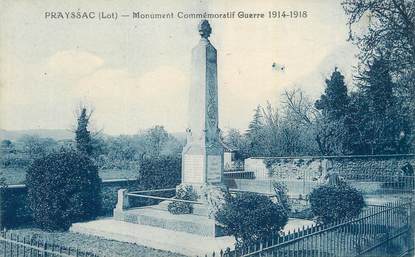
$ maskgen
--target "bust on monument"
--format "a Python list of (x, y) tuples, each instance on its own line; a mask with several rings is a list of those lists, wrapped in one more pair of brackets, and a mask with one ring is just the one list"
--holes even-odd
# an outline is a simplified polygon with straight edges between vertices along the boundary
[(198, 29), (200, 34), (202, 38), (206, 38), (207, 39), (210, 35), (212, 31), (212, 30), (208, 21), (206, 20), (202, 20), (199, 24)]

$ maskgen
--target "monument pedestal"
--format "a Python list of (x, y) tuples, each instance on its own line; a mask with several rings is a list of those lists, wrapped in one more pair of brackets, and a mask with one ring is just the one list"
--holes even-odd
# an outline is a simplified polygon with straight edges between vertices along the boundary
[(226, 186), (218, 185), (200, 184), (198, 185), (194, 184), (190, 186), (181, 184), (177, 188), (191, 188), (193, 192), (197, 194), (198, 198), (194, 204), (192, 204), (192, 214), (173, 214), (168, 211), (168, 206), (172, 201), (167, 200), (162, 202), (157, 205), (127, 209), (119, 208), (115, 208), (113, 212), (113, 216), (115, 220), (137, 224), (157, 227), (165, 229), (196, 234), (209, 237), (217, 237), (226, 235), (221, 225), (216, 222), (215, 217), (216, 212), (221, 208), (225, 201), (225, 198), (228, 193)]
[(155, 206), (151, 206), (143, 208), (135, 208), (122, 211), (114, 209), (113, 216), (115, 220), (131, 223), (161, 228), (176, 231), (189, 233), (207, 237), (217, 237), (224, 236), (225, 234), (222, 227), (213, 219), (209, 218), (206, 214), (208, 214), (208, 209), (204, 206), (194, 206), (194, 212), (191, 214), (171, 214), (167, 209), (167, 202), (163, 202), (160, 204)]

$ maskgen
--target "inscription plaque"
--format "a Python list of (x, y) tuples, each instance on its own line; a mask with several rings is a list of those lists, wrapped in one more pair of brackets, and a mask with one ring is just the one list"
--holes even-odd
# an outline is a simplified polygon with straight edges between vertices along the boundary
[(203, 155), (185, 155), (184, 158), (184, 181), (187, 183), (202, 183), (203, 179), (202, 175), (203, 173)]
[(217, 155), (210, 155), (212, 156), (207, 156), (207, 178), (208, 182), (221, 182), (221, 164), (222, 159), (221, 156)]

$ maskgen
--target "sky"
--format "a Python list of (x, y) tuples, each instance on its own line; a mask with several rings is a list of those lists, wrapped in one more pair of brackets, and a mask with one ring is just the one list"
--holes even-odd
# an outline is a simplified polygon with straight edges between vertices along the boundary
[[(82, 103), (94, 109), (92, 126), (110, 135), (132, 134), (155, 125), (162, 125), (170, 132), (184, 132), (187, 124), (188, 93), (190, 82), (191, 49), (198, 43), (200, 37), (197, 31), (198, 19), (145, 19), (120, 18), (113, 20), (45, 19), (45, 12), (88, 11), (124, 14), (140, 13), (165, 13), (182, 11), (186, 13), (204, 12), (217, 13), (230, 11), (267, 14), (273, 10), (289, 10), (307, 11), (307, 18), (288, 19), (213, 19), (209, 21), (213, 31), (209, 39), (218, 52), (219, 126), (224, 130), (231, 128), (245, 130), (258, 104), (264, 105), (268, 101), (278, 106), (283, 89), (300, 88), (316, 99), (324, 90), (324, 81), (337, 66), (346, 77), (347, 84), (351, 85), (357, 50), (347, 39), (348, 33), (346, 18), (339, 1), (328, 0), (264, 1), (257, 2), (241, 0), (235, 1), (132, 1), (128, 0), (114, 1), (24, 1), (1, 0), (0, 5), (0, 128), (8, 130), (41, 129), (70, 129), (75, 122), (75, 110)], [(273, 62), (286, 67), (283, 73), (272, 68)]]

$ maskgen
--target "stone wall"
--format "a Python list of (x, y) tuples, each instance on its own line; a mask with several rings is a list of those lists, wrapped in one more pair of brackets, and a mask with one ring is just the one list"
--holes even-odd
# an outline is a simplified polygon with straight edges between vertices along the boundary
[(321, 156), (293, 157), (250, 158), (245, 160), (245, 171), (254, 171), (256, 179), (267, 179), (271, 176), (278, 179), (307, 180), (315, 181), (321, 179), (324, 171), (324, 166), (331, 161), (333, 171), (345, 175), (360, 174), (364, 174), (372, 176), (390, 176), (401, 175), (401, 169), (406, 163), (410, 163), (415, 168), (415, 155), (388, 155), (366, 156), (331, 156), (327, 157)]
[[(31, 216), (31, 212), (28, 206), (27, 195), (27, 189), (25, 185), (13, 185), (5, 189), (0, 199), (0, 225), (9, 228), (25, 224), (29, 224), (32, 220)], [(112, 212), (115, 207), (117, 200), (117, 191), (122, 188), (135, 189), (138, 187), (138, 180), (118, 179), (114, 179), (112, 180), (105, 180), (102, 184), (102, 198), (103, 202), (101, 216), (107, 216), (112, 215)]]

